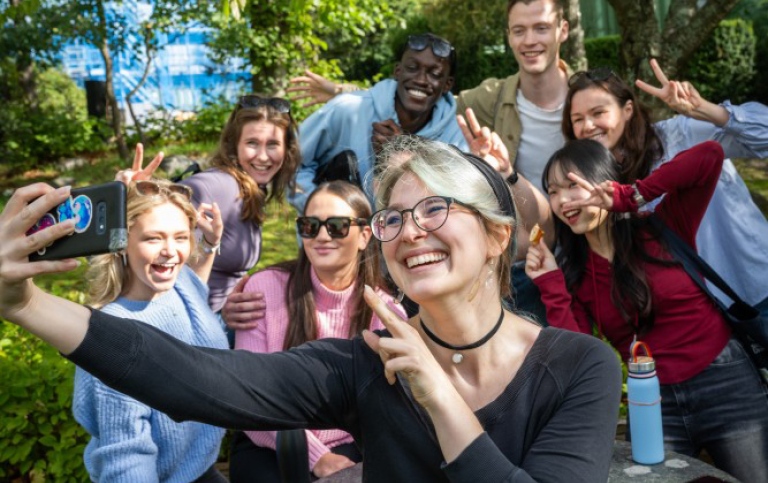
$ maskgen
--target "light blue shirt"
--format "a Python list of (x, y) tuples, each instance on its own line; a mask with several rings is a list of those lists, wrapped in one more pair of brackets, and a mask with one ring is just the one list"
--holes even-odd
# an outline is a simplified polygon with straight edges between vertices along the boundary
[[(373, 199), (372, 181), (375, 156), (371, 142), (373, 123), (391, 119), (400, 124), (395, 108), (396, 80), (387, 79), (377, 83), (371, 89), (338, 95), (304, 121), (299, 127), (299, 138), (303, 162), (296, 175), (296, 193), (287, 195), (289, 202), (302, 214), (307, 197), (316, 187), (313, 180), (319, 167), (327, 163), (338, 153), (350, 149), (357, 155), (360, 175), (369, 199)], [(456, 104), (453, 96), (450, 92), (441, 96), (433, 109), (431, 120), (416, 134), (424, 138), (446, 142), (467, 151), (468, 147), (456, 119)]]
[[(700, 227), (696, 239), (698, 252), (745, 301), (754, 305), (768, 297), (768, 222), (753, 201), (748, 189), (730, 159), (726, 159), (716, 188)], [(707, 140), (717, 140), (723, 147), (727, 158), (768, 158), (768, 107), (755, 101), (736, 106), (727, 101), (721, 105), (729, 112), (729, 121), (721, 128), (707, 122), (699, 121), (680, 115), (655, 124), (665, 149), (664, 157), (655, 167), (673, 158), (677, 153)], [(728, 305), (730, 300), (713, 286), (713, 292)]]

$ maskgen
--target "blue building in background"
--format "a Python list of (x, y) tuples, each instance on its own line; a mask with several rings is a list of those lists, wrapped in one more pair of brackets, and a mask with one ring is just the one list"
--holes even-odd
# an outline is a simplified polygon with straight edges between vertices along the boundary
[[(197, 111), (207, 98), (223, 95), (233, 100), (242, 89), (243, 83), (251, 77), (241, 59), (235, 59), (225, 66), (215, 65), (208, 59), (206, 42), (208, 28), (193, 24), (182, 31), (159, 35), (159, 45), (163, 46), (152, 61), (150, 73), (144, 84), (131, 99), (132, 106), (137, 115), (146, 115), (159, 108), (174, 112)], [(103, 60), (97, 48), (81, 41), (75, 41), (65, 46), (62, 52), (63, 69), (83, 88), (87, 81), (105, 81), (105, 69)], [(122, 110), (126, 113), (125, 97), (140, 81), (144, 71), (146, 57), (142, 51), (119, 54), (113, 54), (115, 94)], [(152, 4), (133, 0), (125, 0), (120, 7), (127, 20), (137, 25), (151, 16)], [(108, 3), (108, 8), (116, 8)]]

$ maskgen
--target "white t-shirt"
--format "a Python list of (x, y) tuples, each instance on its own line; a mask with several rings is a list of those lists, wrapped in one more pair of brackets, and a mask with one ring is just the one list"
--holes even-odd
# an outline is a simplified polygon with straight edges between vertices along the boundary
[(543, 170), (552, 154), (563, 146), (565, 142), (561, 129), (563, 110), (563, 104), (552, 110), (546, 110), (537, 106), (525, 98), (520, 88), (517, 92), (517, 106), (522, 126), (521, 141), (518, 150), (515, 166), (516, 170), (536, 187), (543, 192), (541, 181)]

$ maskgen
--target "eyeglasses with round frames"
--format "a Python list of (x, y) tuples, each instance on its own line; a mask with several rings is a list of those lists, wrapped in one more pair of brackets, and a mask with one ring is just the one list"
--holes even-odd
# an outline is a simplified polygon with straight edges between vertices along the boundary
[(311, 239), (317, 236), (321, 227), (325, 226), (329, 236), (332, 238), (344, 238), (348, 236), (351, 225), (362, 226), (366, 226), (368, 221), (364, 218), (346, 217), (329, 217), (325, 220), (321, 220), (316, 217), (309, 217), (305, 216), (296, 218), (296, 223), (299, 236), (306, 239)]
[(150, 180), (141, 180), (134, 183), (135, 188), (137, 193), (144, 196), (155, 196), (162, 193), (171, 194), (178, 194), (183, 196), (189, 201), (191, 201), (193, 191), (189, 186), (178, 184), (160, 184)]
[(451, 197), (437, 196), (431, 196), (418, 201), (412, 209), (399, 210), (392, 208), (381, 209), (372, 215), (370, 224), (374, 238), (382, 242), (391, 241), (399, 235), (404, 225), (404, 218), (406, 213), (411, 213), (411, 217), (417, 227), (426, 232), (434, 231), (442, 227), (446, 221), (452, 204), (459, 205), (477, 214), (478, 210)]

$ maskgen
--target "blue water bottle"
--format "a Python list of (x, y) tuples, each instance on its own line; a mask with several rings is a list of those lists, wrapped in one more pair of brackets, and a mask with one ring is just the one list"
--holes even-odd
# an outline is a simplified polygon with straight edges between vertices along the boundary
[[(631, 357), (627, 364), (628, 368), (627, 390), (632, 456), (633, 461), (641, 464), (650, 465), (660, 463), (664, 460), (664, 448), (661, 409), (661, 401), (659, 381), (655, 369), (655, 362), (648, 347), (644, 342), (636, 341), (630, 347)], [(644, 348), (646, 356), (638, 356), (637, 352), (640, 347)]]

